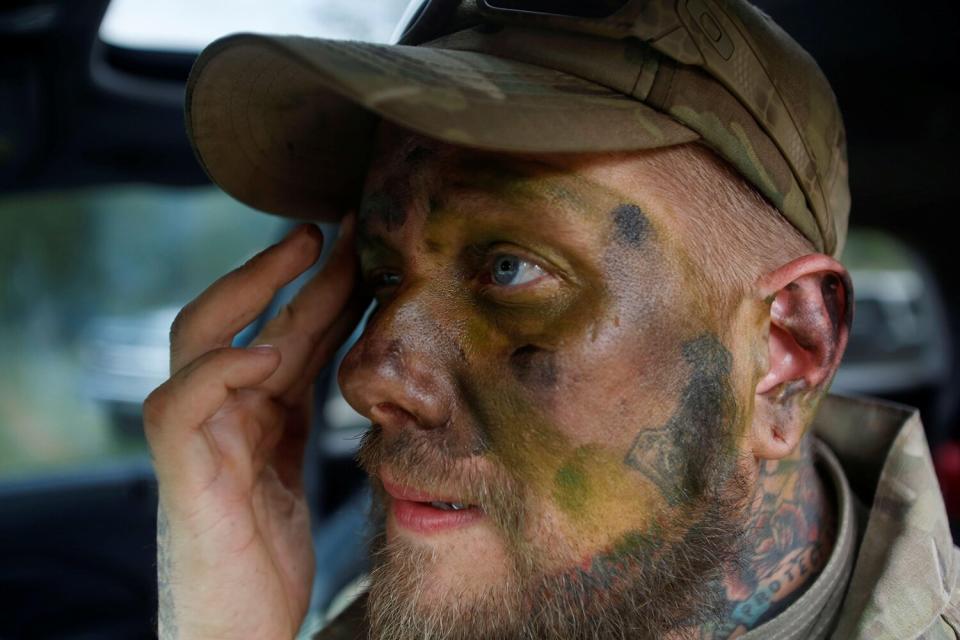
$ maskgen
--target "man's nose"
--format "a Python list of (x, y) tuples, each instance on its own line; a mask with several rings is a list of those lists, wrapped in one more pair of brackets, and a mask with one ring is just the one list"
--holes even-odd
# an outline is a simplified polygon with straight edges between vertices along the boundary
[(424, 304), (413, 301), (405, 303), (395, 301), (371, 316), (364, 333), (345, 358), (339, 370), (339, 381), (345, 399), (358, 412), (386, 430), (413, 428), (429, 430), (444, 426), (449, 422), (453, 405), (450, 352), (459, 352)]

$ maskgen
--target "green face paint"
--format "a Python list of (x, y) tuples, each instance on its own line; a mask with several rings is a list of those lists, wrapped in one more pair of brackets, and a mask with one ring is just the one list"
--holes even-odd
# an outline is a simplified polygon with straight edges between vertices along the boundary
[(555, 476), (555, 484), (554, 499), (566, 513), (575, 514), (583, 511), (590, 497), (590, 488), (583, 464), (583, 458), (575, 454), (573, 458), (560, 467)]

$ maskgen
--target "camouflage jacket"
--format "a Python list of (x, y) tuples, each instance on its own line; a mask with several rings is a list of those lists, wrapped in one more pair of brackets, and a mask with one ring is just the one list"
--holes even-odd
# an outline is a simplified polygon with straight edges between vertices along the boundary
[(852, 572), (831, 637), (837, 640), (905, 640), (915, 638), (935, 640), (960, 638), (960, 550), (953, 545), (946, 512), (918, 411), (874, 400), (829, 396), (823, 403), (814, 426), (815, 434), (826, 444), (840, 462), (853, 495), (859, 536)]
[[(830, 395), (823, 401), (814, 425), (821, 465), (837, 491), (841, 514), (837, 545), (826, 568), (802, 597), (774, 619), (742, 636), (741, 640), (803, 640), (829, 637), (833, 640), (960, 640), (960, 549), (954, 547), (940, 490), (918, 411), (905, 407), (869, 399)], [(353, 638), (362, 626), (362, 596), (315, 638), (326, 640)]]

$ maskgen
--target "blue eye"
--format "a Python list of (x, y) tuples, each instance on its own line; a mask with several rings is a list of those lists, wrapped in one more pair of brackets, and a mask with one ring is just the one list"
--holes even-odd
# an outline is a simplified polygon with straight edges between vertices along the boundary
[(491, 267), (490, 276), (493, 282), (503, 286), (518, 285), (533, 281), (544, 274), (543, 270), (535, 264), (511, 254), (496, 254)]

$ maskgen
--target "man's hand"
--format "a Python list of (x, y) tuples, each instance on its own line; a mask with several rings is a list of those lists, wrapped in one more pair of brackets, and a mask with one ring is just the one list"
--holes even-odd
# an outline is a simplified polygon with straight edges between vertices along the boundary
[(234, 335), (259, 315), (279, 289), (306, 270), (319, 256), (323, 240), (314, 226), (300, 226), (285, 239), (219, 280), (181, 311), (171, 331), (171, 377), (144, 402), (144, 423), (159, 482), (158, 544), (159, 638), (229, 638), (292, 639), (306, 614), (315, 567), (301, 471), (309, 424), (312, 379), (355, 327), (366, 301), (354, 293), (357, 265), (353, 249), (352, 218), (347, 218), (328, 265), (287, 306), (246, 349), (230, 348)]

